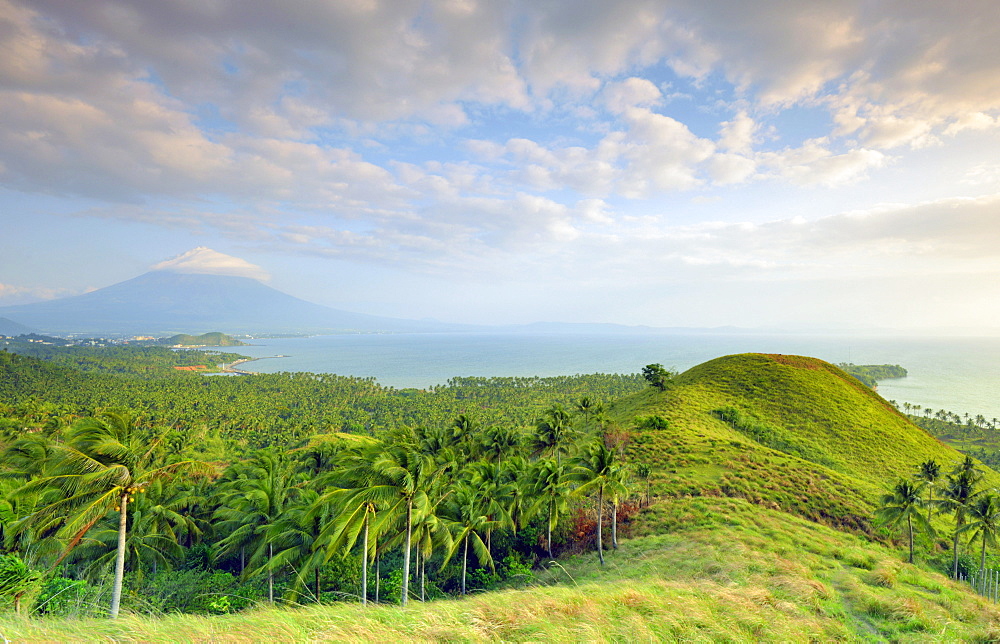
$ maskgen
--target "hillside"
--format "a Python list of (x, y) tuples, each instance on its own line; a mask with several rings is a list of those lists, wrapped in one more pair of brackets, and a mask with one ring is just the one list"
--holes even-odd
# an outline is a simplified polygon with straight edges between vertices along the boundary
[[(839, 527), (870, 534), (872, 502), (900, 477), (909, 478), (923, 460), (934, 459), (947, 469), (962, 459), (962, 455), (917, 427), (873, 391), (833, 365), (817, 359), (782, 355), (743, 354), (714, 359), (682, 373), (665, 393), (649, 389), (616, 402), (609, 411), (614, 420), (632, 434), (629, 458), (653, 465), (655, 489), (670, 496), (709, 495), (736, 497)], [(1000, 476), (990, 470), (987, 481), (993, 485), (1000, 483)]]
[(693, 498), (660, 502), (658, 515), (668, 523), (645, 526), (658, 534), (625, 540), (601, 568), (591, 553), (565, 557), (521, 588), (481, 593), (462, 600), (448, 599), (413, 603), (405, 609), (390, 605), (363, 607), (355, 602), (293, 608), (263, 608), (226, 616), (166, 615), (162, 617), (126, 616), (119, 620), (0, 617), (0, 629), (10, 641), (86, 641), (171, 642), (181, 637), (190, 642), (300, 641), (878, 641), (995, 641), (1000, 635), (1000, 609), (967, 586), (920, 567), (901, 564), (898, 553), (857, 537), (737, 499)]
[(179, 334), (163, 339), (161, 343), (173, 346), (203, 346), (207, 347), (230, 346), (246, 346), (246, 344), (220, 332), (211, 332), (195, 336), (187, 334)]

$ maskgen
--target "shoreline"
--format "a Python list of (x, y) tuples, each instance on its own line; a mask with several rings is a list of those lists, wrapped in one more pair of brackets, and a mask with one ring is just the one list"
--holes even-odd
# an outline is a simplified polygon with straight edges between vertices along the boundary
[(259, 375), (259, 372), (255, 372), (241, 369), (234, 368), (240, 365), (259, 360), (289, 357), (286, 355), (276, 355), (274, 356), (267, 356), (256, 358), (243, 358), (230, 363), (222, 363), (220, 368), (222, 373), (232, 373), (242, 375)]

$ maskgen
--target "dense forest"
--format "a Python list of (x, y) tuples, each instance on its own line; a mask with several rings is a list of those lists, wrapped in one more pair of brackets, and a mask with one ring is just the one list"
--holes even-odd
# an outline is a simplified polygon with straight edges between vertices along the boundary
[(22, 584), (4, 595), (20, 606), (30, 598), (39, 612), (84, 614), (104, 610), (225, 613), (262, 601), (315, 602), (351, 598), (384, 602), (458, 594), (530, 577), (536, 560), (592, 541), (607, 520), (587, 520), (582, 508), (610, 500), (612, 543), (616, 546), (617, 524), (635, 510), (627, 481), (650, 473), (625, 469), (615, 428), (602, 416), (602, 402), (643, 389), (642, 375), (601, 374), (548, 378), (457, 378), (427, 390), (394, 390), (369, 379), (305, 373), (215, 377), (172, 369), (179, 364), (212, 362), (212, 353), (149, 347), (62, 347), (37, 345), (20, 354), (0, 351), (0, 435), (5, 443), (2, 525), (8, 576)]

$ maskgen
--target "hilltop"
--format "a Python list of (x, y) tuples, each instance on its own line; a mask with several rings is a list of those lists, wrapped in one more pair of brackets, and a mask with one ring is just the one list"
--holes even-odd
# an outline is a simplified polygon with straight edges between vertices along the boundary
[[(838, 527), (870, 534), (873, 502), (899, 478), (910, 478), (920, 463), (933, 458), (947, 469), (964, 458), (961, 453), (920, 429), (871, 389), (833, 365), (814, 358), (781, 355), (741, 354), (714, 359), (680, 374), (666, 391), (646, 390), (615, 402), (608, 411), (614, 420), (632, 433), (629, 457), (653, 465), (656, 488), (669, 496), (708, 495), (735, 497)], [(989, 469), (988, 480), (994, 485), (1000, 483), (1000, 476)]]

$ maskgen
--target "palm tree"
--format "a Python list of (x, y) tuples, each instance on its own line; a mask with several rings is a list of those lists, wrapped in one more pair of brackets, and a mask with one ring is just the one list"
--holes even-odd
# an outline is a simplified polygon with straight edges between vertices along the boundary
[(401, 592), (401, 605), (407, 605), (413, 528), (415, 516), (427, 511), (430, 505), (428, 490), (433, 479), (436, 475), (433, 460), (417, 451), (413, 444), (397, 443), (386, 446), (380, 445), (378, 454), (364, 467), (356, 470), (356, 478), (361, 488), (369, 488), (373, 498), (387, 498), (387, 503), (375, 526), (376, 533), (381, 534), (399, 527), (398, 534), (403, 535), (403, 572)]
[(927, 522), (930, 523), (932, 509), (934, 504), (933, 499), (933, 491), (936, 483), (940, 476), (940, 466), (935, 460), (931, 459), (921, 463), (915, 476), (916, 479), (924, 482), (927, 489), (928, 496), (926, 504), (927, 510)]
[(235, 478), (226, 482), (220, 505), (215, 514), (220, 523), (218, 529), (226, 535), (218, 544), (220, 556), (240, 553), (242, 566), (244, 552), (249, 549), (251, 553), (248, 565), (241, 570), (244, 577), (254, 572), (266, 571), (268, 575), (269, 602), (274, 603), (274, 569), (265, 565), (274, 555), (274, 543), (268, 536), (268, 527), (276, 523), (300, 491), (296, 486), (291, 464), (283, 454), (272, 452), (264, 452), (256, 456), (247, 463), (233, 469)]
[(317, 539), (317, 544), (325, 544), (327, 561), (337, 552), (346, 553), (353, 549), (360, 534), (362, 539), (361, 600), (363, 605), (367, 605), (369, 554), (377, 550), (377, 535), (372, 535), (372, 524), (377, 518), (380, 505), (388, 505), (391, 499), (385, 495), (386, 487), (377, 488), (338, 489), (321, 496), (314, 505), (314, 512), (328, 504), (334, 508), (335, 519), (326, 524)]
[(561, 455), (566, 452), (572, 439), (573, 431), (570, 416), (562, 406), (554, 405), (545, 411), (542, 418), (538, 421), (532, 443), (534, 454), (539, 455), (555, 455), (557, 461), (561, 462)]
[(134, 419), (126, 412), (102, 412), (100, 416), (80, 419), (64, 432), (64, 443), (54, 444), (45, 465), (44, 475), (25, 484), (16, 494), (28, 495), (48, 489), (57, 490), (61, 497), (29, 515), (27, 523), (44, 523), (55, 517), (63, 517), (59, 534), (69, 539), (62, 559), (80, 542), (90, 529), (113, 510), (119, 513), (114, 583), (109, 617), (117, 618), (119, 611), (127, 541), (128, 504), (154, 481), (173, 477), (182, 472), (210, 473), (209, 465), (195, 461), (182, 461), (165, 465), (156, 462), (155, 453), (162, 438), (150, 436), (139, 428)]
[(466, 586), (469, 546), (471, 541), (473, 549), (481, 564), (486, 563), (492, 570), (495, 564), (488, 547), (482, 537), (496, 526), (497, 522), (490, 520), (485, 513), (487, 505), (480, 490), (469, 484), (460, 484), (448, 499), (445, 508), (445, 515), (455, 531), (451, 547), (442, 564), (446, 565), (461, 547), (463, 553), (461, 583), (461, 595), (466, 595)]
[(979, 493), (976, 489), (982, 475), (975, 469), (972, 461), (967, 456), (965, 460), (953, 473), (949, 475), (940, 500), (938, 504), (942, 511), (954, 514), (955, 520), (955, 527), (953, 535), (953, 579), (958, 577), (959, 540), (969, 508)]
[(307, 589), (310, 576), (312, 576), (314, 599), (318, 603), (321, 597), (320, 570), (326, 559), (320, 545), (319, 537), (322, 533), (322, 526), (326, 517), (324, 512), (311, 512), (318, 498), (318, 494), (313, 490), (307, 488), (299, 492), (294, 503), (290, 503), (278, 517), (265, 528), (265, 537), (273, 553), (253, 574), (266, 572), (270, 575), (285, 569), (291, 569), (293, 573), (293, 581), (288, 591), (293, 600), (298, 598)]
[(922, 485), (917, 485), (909, 481), (901, 479), (895, 486), (893, 491), (882, 496), (881, 501), (881, 506), (876, 512), (876, 519), (882, 524), (894, 527), (904, 520), (906, 521), (909, 546), (909, 563), (913, 563), (914, 555), (913, 522), (917, 522), (919, 526), (930, 534), (933, 534), (933, 529), (927, 519), (920, 513)]
[(583, 415), (585, 420), (589, 420), (593, 415), (600, 414), (604, 408), (602, 404), (588, 396), (583, 396), (575, 405), (577, 411)]
[(640, 463), (636, 465), (636, 473), (639, 479), (641, 479), (644, 483), (645, 492), (643, 505), (648, 507), (650, 503), (650, 480), (652, 471), (651, 466), (647, 463)]
[(482, 453), (490, 456), (494, 456), (498, 465), (502, 463), (503, 456), (519, 446), (521, 438), (519, 433), (513, 429), (505, 427), (489, 427), (483, 434), (481, 442)]
[(606, 492), (611, 488), (614, 494), (618, 493), (621, 480), (622, 467), (618, 460), (618, 455), (616, 451), (607, 447), (602, 438), (597, 438), (578, 459), (572, 474), (581, 484), (574, 493), (581, 494), (596, 490), (598, 494), (597, 505), (597, 545), (600, 563), (604, 564), (602, 529), (604, 500)]
[(996, 547), (1000, 530), (1000, 500), (994, 493), (980, 495), (969, 505), (968, 514), (970, 522), (963, 526), (963, 531), (971, 531), (973, 542), (978, 536), (982, 544), (980, 570), (985, 570), (986, 546)]
[(572, 491), (569, 475), (568, 468), (557, 461), (549, 458), (537, 461), (530, 475), (532, 493), (536, 496), (536, 502), (531, 506), (534, 512), (544, 507), (547, 516), (546, 527), (546, 545), (549, 558), (553, 558), (552, 545), (552, 532), (558, 525), (559, 518), (568, 510), (570, 495)]

